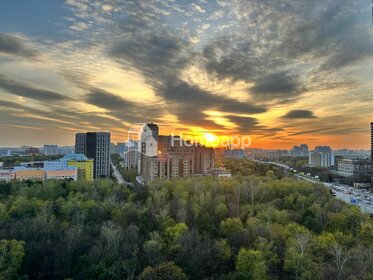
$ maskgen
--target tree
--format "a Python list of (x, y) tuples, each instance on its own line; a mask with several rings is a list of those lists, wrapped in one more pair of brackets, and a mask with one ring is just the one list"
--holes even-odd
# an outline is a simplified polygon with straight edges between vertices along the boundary
[(338, 280), (342, 279), (342, 277), (346, 264), (351, 258), (350, 252), (347, 250), (342, 246), (338, 244), (336, 244), (332, 247), (331, 252), (331, 253), (334, 257), (334, 262), (337, 273), (337, 275), (336, 279)]
[(15, 240), (0, 240), (0, 280), (11, 280), (19, 278), (19, 273), (25, 253), (24, 250), (24, 242)]
[(268, 279), (267, 271), (267, 267), (263, 256), (261, 251), (255, 250), (249, 250), (242, 248), (238, 254), (236, 265), (236, 270), (243, 275), (245, 279), (256, 280), (263, 280)]
[(167, 228), (166, 228), (165, 232), (168, 237), (173, 241), (175, 241), (179, 239), (182, 234), (188, 230), (188, 228), (186, 224), (184, 223), (178, 223), (174, 225)]
[(159, 265), (155, 267), (146, 267), (140, 275), (138, 279), (141, 280), (187, 280), (188, 278), (181, 268), (176, 265), (172, 262), (167, 262)]
[(226, 237), (229, 237), (233, 235), (234, 234), (238, 233), (243, 230), (243, 226), (242, 221), (238, 218), (227, 218), (227, 219), (221, 222), (220, 226), (221, 234)]

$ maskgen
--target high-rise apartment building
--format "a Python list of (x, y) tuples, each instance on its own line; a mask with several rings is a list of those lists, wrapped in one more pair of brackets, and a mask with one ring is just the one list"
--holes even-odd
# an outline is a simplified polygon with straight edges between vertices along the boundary
[(101, 177), (105, 177), (110, 175), (110, 132), (88, 132), (86, 133), (77, 133), (75, 140), (75, 154), (82, 154), (89, 158), (94, 160), (93, 177), (96, 179)]
[(334, 166), (334, 155), (330, 147), (328, 146), (317, 146), (313, 152), (312, 150), (309, 154), (309, 165), (313, 167), (323, 167), (327, 168), (333, 166)]
[(43, 154), (46, 155), (57, 155), (58, 153), (58, 146), (56, 145), (49, 145), (45, 144), (43, 148)]
[(140, 158), (139, 145), (139, 141), (130, 140), (126, 143), (125, 143), (123, 147), (121, 147), (122, 152), (118, 154), (123, 158), (124, 162), (124, 168), (129, 169), (137, 169), (139, 160)]

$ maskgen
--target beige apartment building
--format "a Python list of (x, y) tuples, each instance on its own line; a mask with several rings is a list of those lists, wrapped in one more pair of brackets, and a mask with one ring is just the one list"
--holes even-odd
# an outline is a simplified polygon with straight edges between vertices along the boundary
[(141, 153), (138, 170), (144, 182), (148, 182), (157, 179), (168, 179), (178, 177), (190, 177), (199, 174), (206, 174), (210, 169), (214, 167), (214, 149), (196, 144), (192, 144), (188, 142), (184, 141), (177, 137), (170, 136), (158, 135), (159, 127), (154, 124), (149, 124), (144, 127), (141, 143)]

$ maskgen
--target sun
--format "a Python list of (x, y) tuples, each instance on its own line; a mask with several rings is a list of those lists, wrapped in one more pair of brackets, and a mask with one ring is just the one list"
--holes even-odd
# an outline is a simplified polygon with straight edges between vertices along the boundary
[(203, 133), (203, 140), (205, 145), (208, 146), (214, 146), (218, 143), (215, 142), (218, 140), (218, 137), (215, 135), (211, 133)]

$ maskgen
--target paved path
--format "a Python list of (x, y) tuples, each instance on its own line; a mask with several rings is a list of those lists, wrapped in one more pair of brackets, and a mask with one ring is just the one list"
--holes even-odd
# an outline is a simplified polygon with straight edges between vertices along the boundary
[(110, 162), (110, 163), (113, 170), (113, 174), (116, 179), (117, 179), (118, 183), (130, 186), (132, 186), (132, 183), (131, 182), (127, 182), (123, 177), (116, 166), (113, 163), (111, 159)]

